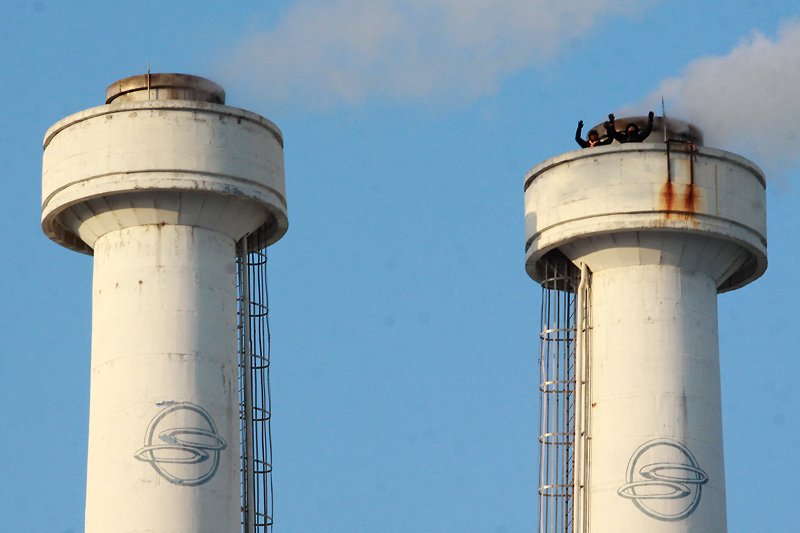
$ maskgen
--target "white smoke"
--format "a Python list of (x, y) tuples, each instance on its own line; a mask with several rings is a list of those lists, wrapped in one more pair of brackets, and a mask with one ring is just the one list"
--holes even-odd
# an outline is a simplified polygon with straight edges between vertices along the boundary
[(800, 166), (800, 20), (783, 23), (774, 41), (755, 31), (724, 57), (705, 57), (694, 60), (686, 66), (683, 76), (663, 81), (660, 88), (636, 106), (624, 112), (659, 108), (662, 94), (668, 102), (666, 114), (688, 120), (704, 130), (705, 145), (733, 150), (753, 159), (761, 166), (781, 171), (790, 171)]
[(265, 100), (323, 108), (341, 102), (358, 102), (371, 98), (388, 98), (397, 100), (438, 98), (468, 100), (493, 93), (507, 77), (523, 69), (552, 60), (562, 45), (586, 32), (603, 15), (628, 14), (657, 0), (339, 0), (327, 1), (303, 0), (287, 11), (275, 28), (244, 40), (226, 61), (222, 75), (228, 83), (244, 80), (259, 87)]

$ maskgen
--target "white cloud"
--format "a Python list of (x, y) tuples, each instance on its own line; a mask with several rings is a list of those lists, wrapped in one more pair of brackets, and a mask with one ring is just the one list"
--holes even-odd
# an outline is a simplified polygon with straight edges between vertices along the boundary
[(789, 170), (800, 165), (800, 20), (783, 23), (774, 41), (755, 31), (724, 57), (703, 57), (689, 63), (681, 77), (662, 81), (660, 88), (638, 105), (636, 110), (660, 108), (661, 94), (668, 100), (667, 114), (686, 119), (703, 129), (706, 145), (730, 149), (752, 158), (761, 166), (778, 170)]
[(531, 66), (540, 65), (551, 58), (565, 42), (586, 32), (600, 15), (630, 12), (656, 0), (346, 0), (320, 1), (304, 0), (290, 8), (275, 28), (245, 39), (227, 60), (224, 69), (229, 81), (245, 80), (259, 88), (265, 101), (286, 102), (320, 108), (342, 102), (355, 102), (374, 97), (398, 100), (439, 98), (472, 99), (494, 92), (509, 75)]

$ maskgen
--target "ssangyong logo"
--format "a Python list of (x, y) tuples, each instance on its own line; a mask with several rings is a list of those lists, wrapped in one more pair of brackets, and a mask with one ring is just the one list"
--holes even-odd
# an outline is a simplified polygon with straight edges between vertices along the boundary
[(630, 499), (642, 512), (653, 518), (664, 521), (676, 521), (684, 519), (693, 513), (700, 503), (703, 485), (708, 482), (709, 477), (700, 467), (696, 459), (687, 447), (680, 443), (669, 439), (654, 439), (640, 446), (631, 456), (626, 473), (626, 483), (618, 489), (618, 494), (624, 498)]
[(151, 421), (145, 433), (144, 446), (133, 455), (136, 459), (147, 462), (165, 479), (171, 483), (184, 486), (198, 486), (212, 479), (218, 468), (220, 460), (220, 452), (226, 448), (226, 442), (218, 433), (212, 418), (204, 409), (192, 403), (173, 403), (161, 411)]

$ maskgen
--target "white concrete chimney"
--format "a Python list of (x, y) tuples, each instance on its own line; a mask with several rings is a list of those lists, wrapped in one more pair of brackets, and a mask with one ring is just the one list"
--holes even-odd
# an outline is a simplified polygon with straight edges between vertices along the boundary
[[(742, 287), (760, 277), (767, 268), (765, 178), (756, 165), (730, 152), (699, 146), (701, 138), (686, 137), (664, 144), (663, 122), (659, 121), (648, 142), (611, 145), (568, 152), (537, 165), (525, 177), (525, 196), (527, 271), (534, 280), (544, 280), (543, 262), (556, 249), (583, 271), (584, 294), (578, 294), (576, 325), (575, 386), (572, 398), (573, 459), (563, 467), (570, 481), (571, 530), (580, 533), (725, 533), (726, 511), (716, 294)], [(672, 130), (667, 132), (668, 139), (678, 139)]]
[(121, 80), (108, 87), (106, 104), (70, 116), (50, 127), (44, 139), (42, 228), (58, 244), (94, 256), (90, 418), (85, 532), (237, 532), (241, 529), (236, 267), (235, 241), (263, 226), (269, 245), (282, 237), (288, 228), (281, 132), (273, 123), (249, 111), (225, 106), (223, 89), (207, 79), (177, 74), (149, 74)]

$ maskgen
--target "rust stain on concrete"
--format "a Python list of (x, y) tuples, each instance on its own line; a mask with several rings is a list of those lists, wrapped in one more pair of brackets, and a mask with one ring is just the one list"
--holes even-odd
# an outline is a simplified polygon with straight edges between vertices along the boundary
[(674, 187), (671, 181), (668, 180), (662, 188), (660, 195), (660, 209), (666, 212), (665, 217), (670, 220), (672, 214), (675, 197)]

